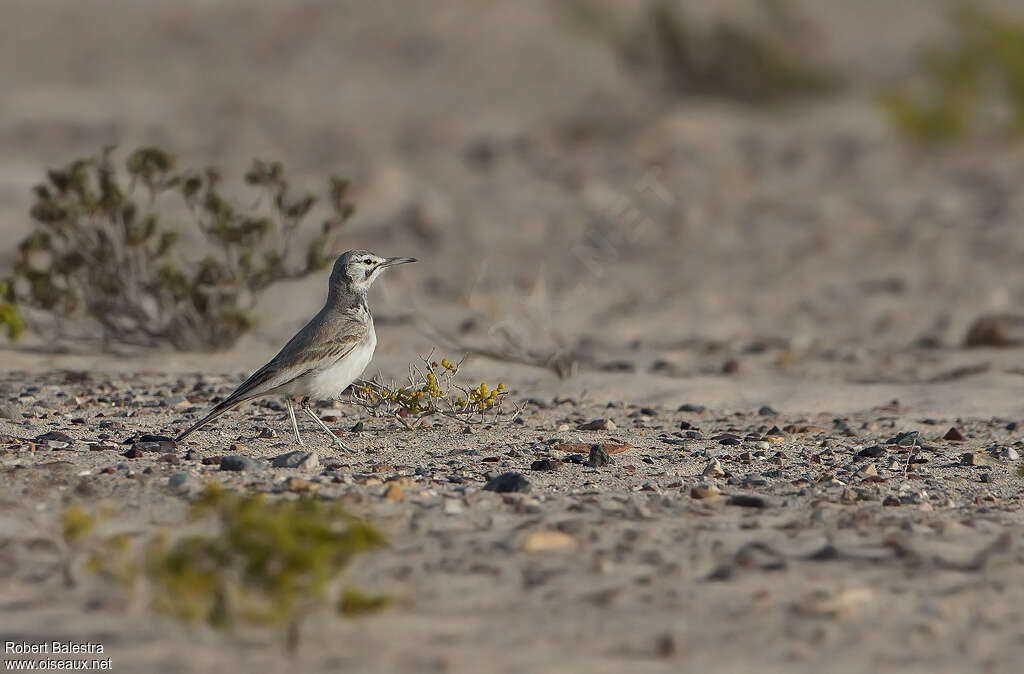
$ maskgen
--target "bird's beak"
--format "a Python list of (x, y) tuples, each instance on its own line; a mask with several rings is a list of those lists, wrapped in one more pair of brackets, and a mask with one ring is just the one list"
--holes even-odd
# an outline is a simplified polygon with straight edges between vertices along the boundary
[(417, 262), (416, 258), (406, 257), (391, 257), (380, 263), (379, 267), (383, 268), (395, 265)]

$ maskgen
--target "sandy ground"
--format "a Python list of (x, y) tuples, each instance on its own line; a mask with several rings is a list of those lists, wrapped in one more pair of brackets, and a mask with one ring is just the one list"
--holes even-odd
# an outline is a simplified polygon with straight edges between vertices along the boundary
[[(323, 276), (275, 286), (259, 299), (259, 326), (233, 349), (220, 354), (62, 352), (34, 337), (0, 353), (0, 639), (96, 639), (106, 645), (117, 671), (205, 672), (217, 667), (274, 671), (292, 668), (275, 634), (245, 631), (232, 638), (189, 629), (105, 596), (101, 585), (62, 586), (51, 548), (31, 541), (53, 535), (64, 504), (111, 505), (122, 527), (145, 534), (181, 522), (194, 486), (210, 480), (275, 493), (297, 476), (380, 524), (393, 543), (351, 568), (353, 580), (403, 598), (396, 607), (368, 619), (310, 619), (299, 671), (577, 672), (664, 671), (1015, 671), (1023, 653), (1021, 513), (1022, 349), (964, 349), (964, 335), (977, 317), (1024, 305), (1019, 148), (986, 140), (929, 152), (901, 143), (878, 111), (877, 87), (910, 70), (913, 50), (947, 29), (933, 2), (801, 2), (821, 38), (815, 59), (843, 70), (850, 83), (835, 97), (756, 111), (714, 101), (673, 99), (617, 59), (609, 37), (558, 2), (491, 3), (155, 2), (49, 0), (3, 7), (5, 95), (0, 103), (0, 233), (11, 243), (29, 231), (30, 189), (45, 169), (110, 144), (166, 144), (189, 166), (219, 165), (240, 174), (254, 156), (280, 159), (304, 185), (317, 186), (329, 172), (351, 177), (358, 214), (335, 245), (421, 259), (385, 278), (371, 294), (380, 344), (372, 368), (391, 378), (434, 347), (453, 357), (468, 348), (512, 350), (513, 359), (471, 358), (464, 367), (466, 379), (507, 382), (513, 401), (528, 401), (520, 424), (497, 424), (469, 436), (451, 422), (412, 433), (377, 418), (349, 440), (359, 451), (343, 456), (304, 425), (322, 466), (315, 470), (274, 469), (264, 459), (293, 449), (282, 412), (248, 405), (171, 451), (177, 461), (122, 456), (138, 433), (174, 433), (266, 360), (323, 302)], [(566, 462), (554, 471), (531, 470), (534, 460), (568, 458), (551, 440), (630, 443), (606, 468)], [(490, 473), (521, 472), (532, 485), (527, 493), (483, 492)], [(259, 467), (236, 474), (200, 459), (228, 454), (239, 443)], [(750, 16), (750, 2), (689, 2), (696, 15)], [(577, 362), (575, 377), (516, 362), (519, 357)], [(358, 407), (320, 409), (344, 434), (360, 417)], [(632, 4), (583, 2), (626, 24), (637, 17)], [(558, 551), (530, 552), (531, 534), (564, 533)], [(69, 449), (34, 441), (49, 430), (70, 435)], [(581, 422), (612, 418), (614, 431), (578, 431)], [(401, 503), (381, 496), (394, 481), (404, 485)], [(693, 498), (700, 485), (718, 487), (718, 498)], [(1022, 13), (1020, 2), (995, 2), (1002, 12)], [(187, 474), (187, 490), (168, 486), (176, 473)], [(0, 277), (14, 257), (0, 245)], [(718, 458), (724, 475), (701, 475)], [(944, 439), (953, 426), (965, 440)]]

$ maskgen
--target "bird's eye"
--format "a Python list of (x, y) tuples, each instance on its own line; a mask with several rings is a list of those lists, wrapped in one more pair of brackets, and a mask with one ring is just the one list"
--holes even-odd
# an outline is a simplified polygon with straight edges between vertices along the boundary
[(372, 263), (372, 260), (368, 258), (363, 260), (363, 263), (368, 265)]

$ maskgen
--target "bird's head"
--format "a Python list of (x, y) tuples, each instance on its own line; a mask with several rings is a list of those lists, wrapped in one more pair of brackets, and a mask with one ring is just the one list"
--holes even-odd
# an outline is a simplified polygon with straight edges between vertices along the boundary
[(405, 257), (395, 257), (385, 258), (363, 250), (352, 250), (344, 253), (335, 262), (330, 281), (332, 291), (348, 290), (364, 295), (374, 281), (390, 266), (407, 263), (416, 262), (415, 258)]

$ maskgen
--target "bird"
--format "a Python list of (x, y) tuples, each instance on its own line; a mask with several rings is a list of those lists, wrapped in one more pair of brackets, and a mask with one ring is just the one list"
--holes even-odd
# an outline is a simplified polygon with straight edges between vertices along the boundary
[(304, 445), (298, 429), (293, 400), (345, 451), (353, 450), (334, 434), (310, 406), (310, 400), (334, 400), (360, 376), (371, 361), (377, 340), (372, 317), (366, 298), (370, 286), (390, 267), (418, 261), (410, 257), (381, 257), (365, 250), (350, 250), (340, 255), (334, 264), (329, 279), (327, 300), (322, 309), (286, 343), (277, 355), (240, 385), (226, 398), (217, 404), (202, 418), (176, 438), (176, 442), (181, 442), (194, 432), (245, 401), (273, 394), (282, 395), (285, 399), (293, 431), (298, 445)]

